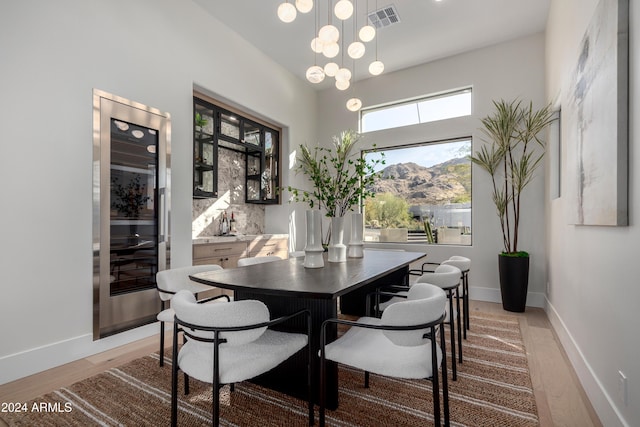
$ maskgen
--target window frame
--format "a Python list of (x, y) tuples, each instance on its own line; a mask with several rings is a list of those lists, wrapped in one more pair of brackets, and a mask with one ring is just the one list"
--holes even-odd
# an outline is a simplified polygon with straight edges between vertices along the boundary
[[(460, 88), (452, 89), (444, 91), (390, 102), (362, 108), (359, 112), (359, 128), (361, 134), (383, 130), (395, 129), (403, 127), (429, 123), (460, 117), (468, 117), (473, 115), (473, 86), (466, 86)], [(423, 121), (420, 116), (420, 104), (426, 102), (460, 95), (466, 93), (470, 93), (469, 108), (469, 113), (465, 114), (446, 117)], [(369, 130), (365, 129), (365, 117), (369, 114), (380, 112), (387, 110), (391, 110), (414, 105), (416, 110), (417, 122), (408, 123), (392, 126), (377, 128)]]
[[(423, 244), (427, 244), (441, 246), (458, 246), (471, 247), (473, 243), (473, 169), (471, 160), (469, 158), (469, 181), (470, 189), (469, 193), (470, 197), (469, 205), (470, 215), (468, 228), (470, 233), (470, 238), (468, 242), (464, 243), (461, 237), (461, 242), (441, 243), (436, 242), (431, 243), (427, 240), (422, 240), (392, 241), (365, 241), (367, 245), (390, 244), (404, 244), (408, 245)], [(380, 152), (384, 152), (421, 147), (468, 141), (470, 150), (473, 151), (473, 135), (460, 136), (429, 141), (401, 144), (374, 148), (362, 150), (361, 154), (364, 158), (368, 153)], [(366, 218), (365, 203), (360, 204), (360, 211)], [(367, 228), (365, 220), (365, 232)], [(432, 226), (436, 228), (437, 224)], [(463, 225), (465, 229), (468, 227)]]

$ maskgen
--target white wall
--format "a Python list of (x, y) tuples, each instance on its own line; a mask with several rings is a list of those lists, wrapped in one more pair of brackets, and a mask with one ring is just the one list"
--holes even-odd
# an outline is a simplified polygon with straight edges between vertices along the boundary
[[(631, 30), (630, 34), (629, 147), (629, 227), (570, 226), (568, 218), (572, 206), (566, 178), (562, 180), (562, 197), (546, 201), (549, 277), (548, 314), (604, 426), (626, 425), (640, 426), (640, 340), (638, 334), (640, 323), (636, 314), (640, 300), (639, 280), (634, 266), (637, 262), (637, 243), (640, 239), (638, 211), (640, 207), (640, 175), (636, 172), (640, 161), (638, 126), (640, 122), (640, 90), (636, 78), (640, 69), (640, 37), (634, 25), (640, 22), (640, 10), (635, 1), (630, 1)], [(572, 89), (567, 83), (577, 61), (580, 43), (599, 0), (554, 0), (551, 5), (546, 34), (546, 62), (547, 100), (566, 99), (565, 94)], [(576, 142), (568, 139), (569, 133), (562, 129), (562, 143), (561, 174), (568, 174), (568, 162), (574, 161), (566, 155), (566, 147)], [(618, 371), (622, 371), (628, 378), (629, 403), (626, 407), (619, 395)]]
[[(333, 135), (344, 129), (358, 129), (358, 114), (347, 111), (344, 102), (354, 94), (360, 96), (365, 107), (468, 86), (473, 86), (473, 114), (469, 117), (459, 118), (389, 130), (378, 131), (365, 134), (362, 148), (368, 148), (374, 143), (381, 147), (440, 140), (440, 139), (472, 136), (474, 153), (481, 146), (480, 119), (493, 111), (492, 100), (520, 98), (539, 107), (544, 106), (544, 35), (535, 35), (376, 77), (357, 83), (353, 92), (349, 89), (344, 93), (333, 88), (322, 91), (319, 98), (320, 121), (318, 131), (318, 141), (328, 143)], [(490, 177), (474, 165), (472, 171), (473, 198), (472, 203), (473, 247), (420, 245), (428, 254), (428, 260), (440, 261), (454, 254), (469, 256), (472, 260), (470, 283), (472, 298), (500, 302), (498, 271), (498, 254), (502, 249), (502, 240), (499, 223), (490, 194)], [(543, 227), (544, 221), (542, 169), (538, 177), (525, 191), (526, 199), (522, 208), (523, 216), (521, 227), (521, 249), (531, 253), (531, 268), (528, 305), (542, 305), (546, 271)], [(384, 62), (384, 51), (380, 57)]]
[[(223, 98), (286, 127), (284, 153), (290, 142), (315, 138), (316, 95), (308, 85), (291, 75), (190, 1), (150, 0), (121, 0), (61, 1), (28, 0), (19, 2), (4, 2), (0, 16), (0, 94), (0, 201), (0, 285), (3, 291), (0, 300), (0, 384), (5, 382), (157, 332), (157, 324), (95, 342), (92, 338), (92, 89), (95, 88), (169, 112), (172, 120), (172, 261), (174, 266), (191, 264), (192, 118), (192, 91), (194, 83)], [(269, 214), (269, 231), (287, 232), (287, 216), (275, 219)]]

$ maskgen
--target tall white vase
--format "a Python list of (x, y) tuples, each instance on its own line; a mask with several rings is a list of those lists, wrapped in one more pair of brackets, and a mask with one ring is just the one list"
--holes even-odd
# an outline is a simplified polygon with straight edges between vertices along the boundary
[(331, 240), (328, 249), (328, 262), (346, 262), (346, 246), (343, 242), (344, 232), (344, 217), (331, 217)]
[(321, 226), (322, 216), (321, 211), (316, 209), (306, 210), (306, 244), (304, 249), (305, 253), (305, 257), (303, 265), (307, 268), (320, 268), (324, 266), (322, 240)]
[(353, 212), (355, 213), (351, 213), (351, 229), (350, 240), (348, 246), (348, 257), (355, 258), (362, 258), (364, 253), (363, 250), (363, 235), (364, 229), (363, 220), (363, 216), (361, 213), (357, 213)]

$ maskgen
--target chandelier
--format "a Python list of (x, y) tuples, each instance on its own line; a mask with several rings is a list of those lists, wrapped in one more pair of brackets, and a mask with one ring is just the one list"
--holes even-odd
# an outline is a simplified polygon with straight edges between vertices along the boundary
[[(307, 69), (306, 77), (309, 82), (316, 84), (324, 81), (326, 77), (333, 78), (337, 89), (343, 91), (352, 86), (351, 81), (355, 74), (355, 61), (363, 57), (367, 49), (365, 43), (375, 41), (375, 60), (368, 65), (369, 74), (376, 76), (382, 73), (385, 65), (377, 58), (377, 35), (376, 28), (367, 22), (359, 27), (358, 18), (358, 0), (336, 0), (327, 0), (327, 21), (320, 23), (320, 4), (316, 5), (315, 16), (315, 29), (314, 36), (309, 44), (314, 56), (314, 64)], [(313, 10), (314, 6), (313, 0), (286, 0), (277, 8), (277, 15), (284, 23), (289, 23), (295, 20), (298, 12), (305, 14)], [(354, 95), (346, 103), (346, 107), (351, 111), (358, 111), (362, 105), (361, 100)], [(344, 25), (348, 19), (352, 19), (353, 34), (349, 35), (345, 34)], [(326, 62), (322, 67), (318, 63), (318, 56), (326, 58)], [(350, 69), (345, 62), (345, 51), (352, 64)], [(366, 15), (369, 15), (369, 1), (366, 0)]]

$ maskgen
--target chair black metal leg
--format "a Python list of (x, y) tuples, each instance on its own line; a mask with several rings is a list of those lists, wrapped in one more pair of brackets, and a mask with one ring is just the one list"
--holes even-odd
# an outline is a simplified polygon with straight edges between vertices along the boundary
[(164, 366), (164, 343), (165, 333), (164, 329), (165, 327), (165, 323), (161, 321), (160, 324), (160, 341), (159, 362), (159, 366), (162, 367)]
[(369, 388), (370, 379), (370, 375), (369, 371), (365, 371), (365, 377), (364, 386), (365, 388)]
[(442, 375), (442, 381), (443, 399), (444, 413), (445, 427), (449, 427), (450, 422), (449, 420), (450, 416), (449, 409), (448, 382), (447, 370), (446, 359), (446, 341), (444, 337), (444, 327), (441, 323), (440, 327), (441, 329), (440, 337), (442, 350), (442, 365), (441, 369)]
[(212, 411), (212, 426), (215, 427), (219, 427), (219, 387), (216, 383), (212, 387), (213, 400)]
[(452, 378), (455, 382), (457, 379), (456, 354), (455, 330), (453, 310), (453, 296), (451, 292), (453, 291), (449, 290), (449, 324), (451, 341), (452, 367)]
[(465, 319), (466, 325), (465, 323), (466, 330), (470, 330), (470, 322), (469, 295), (468, 274), (469, 273), (464, 273), (463, 284), (463, 285), (465, 292)]
[(218, 333), (216, 331), (215, 335), (213, 365), (212, 394), (213, 392), (212, 419), (212, 423), (213, 427), (219, 427), (219, 391), (220, 387), (219, 370), (218, 337)]
[[(435, 340), (435, 330), (432, 326), (431, 332), (432, 338), (430, 339), (431, 343), (432, 376), (431, 377), (432, 382), (433, 404), (434, 421), (435, 427), (441, 427), (440, 410), (440, 403), (439, 382), (437, 354), (437, 346)], [(443, 365), (445, 371), (446, 369), (446, 364), (444, 364), (444, 350), (442, 350), (443, 354)]]
[(321, 348), (320, 374), (320, 379), (319, 414), (319, 427), (325, 427), (325, 410), (326, 388), (326, 381), (325, 377), (326, 373), (326, 369), (325, 365), (326, 363), (323, 350), (324, 346), (324, 341)]
[[(178, 399), (177, 395), (178, 381), (178, 374), (177, 351), (177, 340), (174, 338), (173, 343), (172, 358), (173, 358), (172, 369), (171, 404), (171, 425), (174, 427), (177, 425), (177, 409)], [(174, 329), (174, 337), (177, 333), (177, 324), (175, 324)]]
[(309, 425), (312, 426), (314, 425), (314, 419), (313, 396), (313, 375), (312, 371), (313, 355), (313, 351), (311, 345), (312, 327), (310, 314), (307, 318), (307, 333), (308, 341), (307, 345), (308, 349), (307, 360), (307, 381), (308, 409)]
[[(187, 395), (189, 394), (190, 390), (189, 382), (189, 378), (187, 374), (185, 372), (184, 375), (184, 394)], [(187, 339), (185, 335), (183, 335), (183, 345), (186, 343)], [(176, 358), (173, 359), (173, 363), (177, 363), (177, 355)], [(177, 342), (177, 339), (176, 341), (173, 342)]]
[[(456, 320), (457, 325), (458, 347), (458, 359), (459, 363), (463, 363), (462, 348), (462, 327), (461, 320), (460, 299), (456, 297), (457, 311), (457, 322)], [(458, 297), (458, 289), (456, 289), (456, 294)]]
[(464, 275), (463, 273), (462, 286), (462, 300), (463, 310), (462, 314), (463, 322), (463, 337), (466, 341), (467, 337), (467, 327), (468, 319), (467, 294), (466, 289), (464, 285), (465, 281), (464, 280)]

